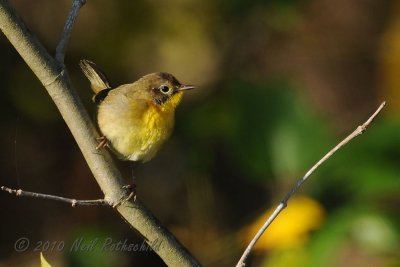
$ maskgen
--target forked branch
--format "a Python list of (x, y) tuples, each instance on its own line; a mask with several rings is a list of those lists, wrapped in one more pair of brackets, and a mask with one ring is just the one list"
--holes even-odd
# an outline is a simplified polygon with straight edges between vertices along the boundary
[(126, 192), (121, 174), (114, 164), (110, 155), (107, 150), (96, 151), (98, 133), (69, 78), (68, 73), (62, 63), (64, 56), (69, 32), (66, 36), (64, 44), (59, 45), (57, 60), (50, 56), (46, 50), (33, 33), (29, 31), (7, 0), (0, 0), (0, 29), (44, 86), (59, 110), (63, 118), (75, 139), (84, 157), (96, 180), (104, 194), (105, 201), (116, 207), (116, 211), (123, 217), (126, 222), (143, 235), (150, 246), (157, 243), (161, 245), (157, 248), (156, 252), (168, 266), (200, 266), (197, 261), (179, 242), (154, 216), (138, 199), (131, 198), (127, 201), (120, 201), (129, 197)]
[(62, 64), (64, 64), (64, 60), (67, 47), (72, 31), (73, 26), (77, 16), (80, 9), (86, 2), (86, 0), (73, 0), (72, 6), (64, 27), (62, 34), (56, 49), (56, 54), (55, 56), (56, 60)]

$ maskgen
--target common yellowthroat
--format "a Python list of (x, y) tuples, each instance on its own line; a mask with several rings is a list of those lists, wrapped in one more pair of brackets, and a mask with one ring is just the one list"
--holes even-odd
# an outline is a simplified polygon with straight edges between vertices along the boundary
[(163, 72), (149, 74), (142, 77), (134, 83), (121, 85), (117, 87), (112, 87), (103, 71), (94, 63), (88, 60), (81, 60), (79, 65), (90, 82), (95, 95), (93, 99), (98, 105), (98, 110), (97, 117), (99, 129), (103, 135), (103, 142), (100, 147), (106, 144), (115, 152), (120, 159), (125, 160), (146, 162), (154, 157), (162, 145), (171, 134), (174, 123), (174, 117), (175, 109), (179, 103), (185, 91), (196, 88), (191, 85), (182, 85), (173, 75)]

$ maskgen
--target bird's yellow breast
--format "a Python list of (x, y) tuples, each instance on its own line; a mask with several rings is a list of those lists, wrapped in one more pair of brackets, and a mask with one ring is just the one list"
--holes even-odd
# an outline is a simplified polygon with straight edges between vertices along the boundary
[[(161, 105), (156, 104), (152, 102), (148, 102), (145, 108), (139, 109), (133, 104), (129, 112), (119, 111), (110, 114), (110, 108), (103, 112), (100, 106), (99, 113), (99, 125), (102, 125), (101, 130), (111, 144), (112, 149), (123, 159), (137, 161), (147, 161), (154, 157), (161, 146), (171, 134), (173, 128), (175, 108), (179, 103), (183, 93), (179, 92), (172, 96), (169, 100)], [(102, 117), (106, 117), (107, 123), (100, 123)]]

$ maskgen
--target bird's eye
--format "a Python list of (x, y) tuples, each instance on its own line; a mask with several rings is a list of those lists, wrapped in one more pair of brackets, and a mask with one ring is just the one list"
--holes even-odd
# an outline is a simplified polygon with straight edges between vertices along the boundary
[(164, 85), (161, 85), (159, 88), (162, 93), (166, 94), (170, 93), (170, 89), (171, 90), (168, 86)]

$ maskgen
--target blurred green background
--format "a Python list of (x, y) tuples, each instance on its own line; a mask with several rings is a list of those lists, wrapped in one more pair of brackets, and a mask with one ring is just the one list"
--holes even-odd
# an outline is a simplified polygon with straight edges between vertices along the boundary
[[(299, 192), (304, 198), (293, 199), (274, 228), (268, 230), (249, 260), (249, 266), (356, 266), (400, 266), (400, 135), (400, 2), (392, 0), (282, 0), (260, 1), (228, 0), (206, 1), (197, 0), (129, 1), (89, 0), (80, 12), (67, 53), (66, 64), (74, 84), (93, 118), (96, 110), (88, 83), (78, 67), (79, 60), (85, 58), (95, 61), (107, 74), (114, 85), (132, 82), (146, 73), (161, 71), (173, 73), (181, 82), (197, 85), (198, 89), (186, 94), (178, 110), (174, 134), (153, 161), (134, 165), (134, 173), (137, 178), (138, 196), (196, 257), (206, 266), (233, 266), (238, 260), (260, 219), (320, 157), (370, 115), (382, 100), (387, 100), (387, 106), (367, 132), (352, 142), (319, 169)], [(0, 35), (0, 68), (1, 156), (1, 185), (80, 199), (100, 198), (102, 195), (69, 131), (47, 93), (3, 35)], [(93, 251), (71, 251), (72, 244), (81, 238), (85, 244), (110, 238), (115, 242), (142, 243), (142, 237), (134, 231), (111, 209), (92, 207), (72, 208), (61, 203), (19, 198), (3, 193), (0, 197), (1, 228), (0, 237), (0, 266), (38, 266), (40, 248), (52, 266), (164, 266), (154, 252), (103, 252), (98, 245)], [(30, 29), (38, 36), (50, 53), (54, 53), (71, 1), (37, 0), (33, 1), (13, 0), (13, 4)], [(32, 243), (25, 253), (15, 252), (14, 244), (20, 237), (27, 237)], [(132, 174), (129, 162), (117, 162), (129, 182)], [(39, 242), (64, 243), (64, 249), (45, 249)]]

